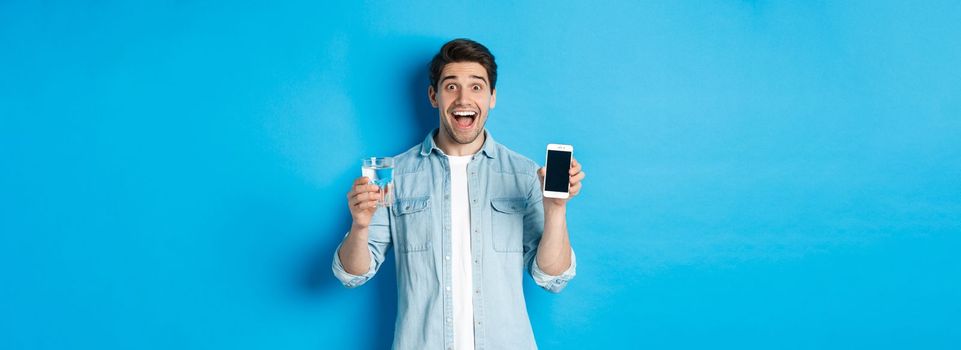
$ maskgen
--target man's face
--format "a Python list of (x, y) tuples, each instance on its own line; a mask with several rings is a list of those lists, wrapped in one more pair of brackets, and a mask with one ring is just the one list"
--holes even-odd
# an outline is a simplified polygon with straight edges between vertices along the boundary
[(496, 91), (491, 90), (489, 78), (485, 69), (481, 64), (474, 62), (458, 62), (445, 65), (441, 72), (437, 87), (431, 86), (428, 91), (431, 104), (439, 110), (441, 133), (458, 144), (469, 144), (475, 141), (482, 132), (488, 115), (488, 110), (494, 107), (496, 102)]

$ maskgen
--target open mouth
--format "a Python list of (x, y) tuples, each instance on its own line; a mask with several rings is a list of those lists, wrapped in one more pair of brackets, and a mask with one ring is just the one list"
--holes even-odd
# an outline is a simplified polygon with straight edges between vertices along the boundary
[(455, 126), (463, 129), (467, 129), (473, 126), (478, 114), (474, 111), (455, 111), (451, 113), (454, 118)]

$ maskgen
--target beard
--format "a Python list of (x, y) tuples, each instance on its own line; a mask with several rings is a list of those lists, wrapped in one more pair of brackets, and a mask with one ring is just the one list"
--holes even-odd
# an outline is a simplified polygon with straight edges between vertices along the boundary
[[(462, 134), (456, 133), (453, 127), (446, 118), (443, 123), (441, 123), (446, 131), (453, 141), (459, 144), (469, 144), (473, 142), (480, 136), (484, 129), (484, 123), (486, 123), (486, 119), (478, 125), (475, 125), (475, 129), (467, 134)], [(475, 121), (475, 123), (479, 123), (481, 121)]]

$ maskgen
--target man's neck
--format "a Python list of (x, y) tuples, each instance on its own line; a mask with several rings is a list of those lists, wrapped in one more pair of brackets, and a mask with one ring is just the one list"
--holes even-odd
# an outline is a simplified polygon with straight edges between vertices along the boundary
[(457, 142), (441, 128), (440, 128), (434, 136), (434, 140), (438, 147), (448, 156), (467, 156), (475, 154), (482, 148), (486, 138), (486, 130), (482, 131), (482, 134), (477, 137), (474, 141), (468, 144), (461, 144)]

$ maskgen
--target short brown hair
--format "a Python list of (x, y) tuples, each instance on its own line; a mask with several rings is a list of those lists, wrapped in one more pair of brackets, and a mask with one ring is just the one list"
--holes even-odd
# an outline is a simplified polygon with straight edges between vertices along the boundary
[(431, 86), (437, 88), (438, 81), (444, 66), (449, 63), (464, 62), (474, 62), (483, 66), (487, 72), (490, 82), (491, 91), (495, 89), (497, 77), (497, 66), (494, 57), (486, 46), (469, 39), (458, 38), (450, 41), (444, 44), (433, 58), (429, 66), (429, 78)]

